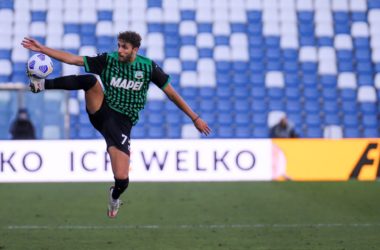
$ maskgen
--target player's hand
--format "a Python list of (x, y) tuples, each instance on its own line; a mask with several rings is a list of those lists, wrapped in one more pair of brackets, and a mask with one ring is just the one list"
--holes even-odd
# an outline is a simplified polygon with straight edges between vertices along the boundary
[(27, 49), (37, 52), (42, 52), (43, 45), (42, 45), (36, 40), (32, 38), (28, 37), (24, 37), (23, 41), (21, 43), (22, 46)]
[(198, 131), (207, 136), (211, 133), (211, 130), (208, 125), (204, 120), (199, 117), (200, 118), (198, 118), (194, 121), (194, 125), (198, 130)]

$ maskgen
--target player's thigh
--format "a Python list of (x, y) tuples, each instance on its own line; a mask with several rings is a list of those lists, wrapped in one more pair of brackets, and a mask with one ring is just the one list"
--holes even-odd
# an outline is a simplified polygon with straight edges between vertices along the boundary
[(93, 114), (100, 109), (101, 106), (104, 98), (104, 93), (101, 85), (98, 80), (95, 85), (85, 92), (85, 96), (86, 106), (87, 109), (90, 114)]
[(108, 147), (108, 152), (110, 156), (112, 168), (114, 175), (115, 179), (127, 179), (129, 174), (129, 172), (130, 158), (128, 154), (119, 149), (115, 146), (112, 146)]

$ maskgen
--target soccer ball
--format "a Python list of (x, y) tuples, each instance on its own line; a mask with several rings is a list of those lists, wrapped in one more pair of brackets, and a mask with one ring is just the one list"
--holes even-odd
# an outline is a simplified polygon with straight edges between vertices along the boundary
[(32, 76), (38, 78), (45, 78), (50, 74), (52, 73), (53, 69), (53, 63), (50, 57), (44, 54), (40, 53), (36, 54), (35, 54), (30, 57), (27, 63), (27, 72), (29, 76)]

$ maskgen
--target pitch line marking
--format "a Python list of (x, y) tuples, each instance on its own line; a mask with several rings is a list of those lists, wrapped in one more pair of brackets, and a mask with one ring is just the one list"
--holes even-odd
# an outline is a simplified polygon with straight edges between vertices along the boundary
[(209, 225), (205, 224), (194, 225), (196, 224), (172, 225), (116, 225), (112, 226), (92, 225), (63, 225), (59, 226), (43, 225), (11, 225), (3, 227), (0, 229), (11, 230), (120, 230), (143, 229), (153, 230), (162, 229), (232, 229), (249, 229), (272, 228), (322, 228), (345, 227), (380, 227), (380, 223), (350, 223), (352, 224), (337, 223), (325, 224), (322, 223), (318, 224), (213, 224)]

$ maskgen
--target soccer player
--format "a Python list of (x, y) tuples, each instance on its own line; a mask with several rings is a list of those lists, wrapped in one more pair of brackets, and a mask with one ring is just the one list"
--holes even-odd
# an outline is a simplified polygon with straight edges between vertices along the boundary
[(115, 182), (109, 191), (108, 216), (112, 218), (116, 216), (121, 203), (119, 197), (127, 189), (129, 182), (130, 146), (130, 135), (132, 127), (137, 123), (139, 111), (143, 109), (147, 99), (147, 92), (151, 81), (160, 88), (172, 102), (188, 116), (201, 134), (208, 135), (211, 131), (207, 123), (196, 113), (188, 105), (170, 84), (170, 77), (154, 61), (138, 54), (141, 41), (141, 37), (138, 33), (131, 31), (118, 33), (118, 50), (113, 52), (100, 54), (94, 57), (76, 55), (44, 46), (34, 39), (26, 37), (21, 43), (24, 48), (45, 54), (62, 62), (73, 65), (84, 66), (86, 72), (99, 75), (103, 84), (103, 88), (94, 75), (90, 74), (65, 76), (52, 79), (38, 79), (29, 75), (31, 92), (37, 93), (46, 89), (85, 90), (86, 109), (91, 123), (103, 136), (107, 145), (107, 151), (110, 156)]

